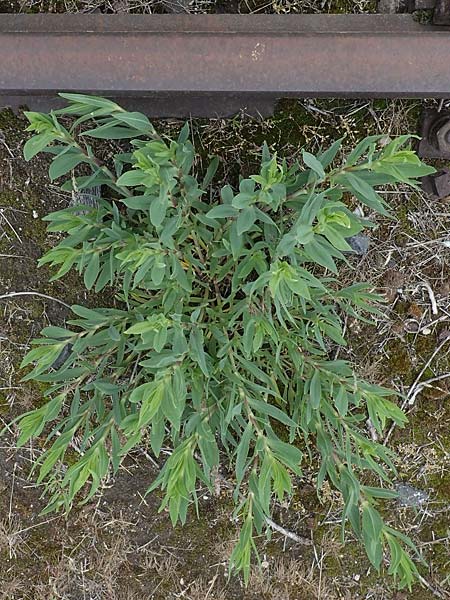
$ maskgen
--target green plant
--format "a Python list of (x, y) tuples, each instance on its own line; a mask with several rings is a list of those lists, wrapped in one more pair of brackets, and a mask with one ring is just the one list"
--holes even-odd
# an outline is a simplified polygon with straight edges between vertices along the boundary
[[(219, 162), (214, 158), (201, 182), (195, 175), (195, 154), (186, 124), (175, 141), (159, 136), (145, 115), (127, 111), (107, 99), (64, 93), (69, 107), (46, 114), (26, 112), (34, 136), (24, 146), (27, 161), (40, 151), (52, 153), (51, 180), (66, 176), (63, 190), (79, 190), (99, 185), (110, 190), (96, 208), (75, 206), (48, 215), (49, 231), (66, 234), (38, 263), (58, 268), (53, 279), (61, 278), (72, 268), (83, 274), (85, 286), (98, 292), (109, 285), (115, 290), (118, 308), (72, 307), (75, 317), (65, 327), (46, 327), (21, 365), (34, 365), (25, 378), (47, 383), (47, 403), (19, 418), (19, 447), (38, 435), (52, 422), (46, 449), (35, 466), (50, 498), (46, 511), (71, 507), (76, 497), (84, 493), (84, 502), (92, 498), (111, 468), (116, 472), (123, 458), (138, 444), (148, 444), (157, 458), (164, 443), (173, 448), (149, 492), (160, 486), (173, 524), (186, 521), (189, 504), (197, 506), (196, 483), (212, 486), (221, 457), (234, 470), (236, 515), (241, 521), (240, 536), (231, 558), (232, 567), (248, 579), (252, 553), (258, 554), (253, 535), (266, 529), (272, 501), (292, 494), (293, 477), (301, 478), (303, 462), (318, 463), (317, 486), (319, 491), (326, 477), (343, 497), (342, 534), (348, 521), (364, 545), (371, 563), (379, 570), (385, 551), (389, 551), (389, 572), (398, 578), (400, 587), (411, 586), (418, 572), (407, 550), (417, 551), (410, 539), (385, 524), (377, 507), (380, 501), (397, 496), (388, 486), (394, 469), (394, 453), (366, 435), (367, 414), (380, 436), (388, 420), (402, 427), (407, 419), (392, 398), (393, 392), (358, 378), (348, 361), (332, 359), (337, 347), (346, 345), (340, 317), (345, 314), (365, 322), (380, 300), (364, 282), (345, 287), (339, 283), (337, 265), (351, 249), (346, 239), (372, 224), (348, 208), (349, 195), (378, 213), (387, 214), (385, 203), (374, 187), (397, 182), (415, 187), (417, 178), (432, 172), (406, 145), (410, 136), (401, 136), (383, 145), (381, 136), (367, 137), (339, 165), (340, 139), (317, 157), (303, 150), (301, 163), (289, 165), (263, 147), (260, 173), (240, 181), (238, 193), (227, 184), (220, 191), (210, 186)], [(130, 140), (125, 151), (118, 153), (106, 165), (95, 156), (89, 138)], [(58, 118), (77, 117), (68, 130)], [(69, 175), (81, 164), (85, 174)]]

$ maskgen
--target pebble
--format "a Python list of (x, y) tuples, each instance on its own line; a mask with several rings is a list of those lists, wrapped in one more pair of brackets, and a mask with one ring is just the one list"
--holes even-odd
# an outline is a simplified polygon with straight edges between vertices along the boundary
[(369, 247), (369, 238), (362, 234), (356, 234), (356, 235), (346, 238), (347, 243), (348, 243), (354, 252), (358, 255), (362, 256), (368, 253)]
[(399, 504), (403, 506), (414, 507), (419, 508), (423, 503), (427, 501), (429, 497), (428, 493), (422, 490), (415, 488), (411, 485), (402, 483), (399, 483), (394, 486), (396, 490), (399, 495), (398, 500)]

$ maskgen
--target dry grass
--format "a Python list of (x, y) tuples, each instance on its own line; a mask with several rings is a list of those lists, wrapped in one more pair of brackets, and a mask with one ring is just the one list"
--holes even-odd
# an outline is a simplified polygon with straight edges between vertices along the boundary
[(27, 550), (25, 541), (26, 537), (21, 523), (18, 517), (15, 515), (10, 514), (8, 518), (2, 518), (0, 521), (0, 550), (8, 555), (9, 560), (15, 559), (19, 556), (24, 554)]
[(165, 13), (189, 13), (193, 14), (212, 13), (230, 13), (255, 14), (262, 13), (285, 14), (322, 13), (361, 13), (376, 12), (376, 0), (145, 0), (3, 0), (2, 9), (6, 12), (56, 12), (75, 13), (79, 12), (90, 13), (96, 12), (115, 13), (138, 13), (142, 14)]

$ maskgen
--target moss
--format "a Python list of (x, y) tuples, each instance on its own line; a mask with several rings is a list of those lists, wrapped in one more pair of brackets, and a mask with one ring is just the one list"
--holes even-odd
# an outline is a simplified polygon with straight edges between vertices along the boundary
[(1, 394), (0, 397), (0, 415), (1, 417), (6, 416), (8, 416), (10, 409), (7, 397), (3, 394)]
[[(409, 218), (409, 215), (411, 210), (410, 206), (410, 202), (404, 202), (396, 209), (395, 216), (399, 224), (399, 232), (398, 236), (403, 242), (403, 238), (405, 238), (405, 243), (408, 239), (408, 235), (414, 235), (414, 227)], [(394, 239), (397, 241), (397, 237)]]
[(414, 369), (412, 364), (410, 355), (404, 341), (400, 339), (396, 338), (386, 344), (385, 349), (386, 355), (387, 357), (383, 363), (385, 372), (388, 377), (393, 379), (397, 376), (401, 376), (406, 385), (412, 383), (414, 376)]
[(433, 20), (433, 15), (434, 11), (429, 9), (424, 9), (420, 10), (414, 11), (413, 16), (414, 20), (422, 24), (431, 24)]
[(15, 140), (23, 138), (23, 128), (26, 123), (25, 119), (22, 118), (9, 109), (0, 110), (0, 129), (2, 129), (3, 133), (8, 135), (8, 137), (10, 140), (12, 135)]

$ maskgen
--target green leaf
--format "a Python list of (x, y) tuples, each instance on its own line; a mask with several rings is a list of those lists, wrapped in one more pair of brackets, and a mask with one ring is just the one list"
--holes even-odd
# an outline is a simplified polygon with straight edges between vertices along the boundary
[(168, 207), (168, 200), (165, 198), (155, 198), (150, 205), (150, 218), (151, 222), (155, 227), (159, 227), (161, 225), (165, 218)]
[(341, 138), (336, 141), (325, 151), (319, 155), (317, 157), (321, 164), (324, 170), (332, 163), (342, 146), (342, 142), (344, 138)]
[[(153, 196), (145, 195), (140, 195), (136, 196), (133, 196), (121, 199), (119, 200), (129, 208), (137, 210), (148, 210), (150, 206), (151, 202), (153, 202), (154, 198)], [(119, 183), (118, 179), (118, 185), (135, 185), (133, 184), (127, 184)]]
[(241, 235), (250, 229), (251, 229), (256, 219), (256, 211), (252, 206), (240, 211), (236, 224), (237, 235)]
[(373, 135), (367, 137), (360, 141), (348, 156), (345, 164), (347, 167), (352, 166), (357, 163), (357, 162), (364, 154), (368, 150), (371, 145), (375, 144), (382, 139), (385, 135)]
[(248, 399), (250, 405), (256, 410), (261, 413), (267, 415), (288, 426), (292, 427), (296, 427), (296, 424), (286, 413), (272, 405), (265, 402), (260, 401), (253, 398)]
[(305, 164), (318, 175), (319, 179), (325, 179), (326, 175), (323, 166), (319, 160), (315, 156), (310, 153), (306, 151), (302, 151), (302, 157)]
[(235, 468), (236, 476), (237, 483), (240, 484), (243, 479), (245, 472), (245, 467), (247, 460), (249, 449), (250, 442), (253, 436), (253, 428), (251, 423), (247, 423), (237, 448), (236, 457), (236, 464)]
[(25, 144), (23, 150), (24, 157), (26, 161), (30, 160), (36, 155), (43, 150), (50, 144), (55, 140), (56, 136), (52, 133), (41, 133), (30, 138)]
[[(172, 425), (175, 431), (178, 432), (180, 427), (180, 421), (185, 408), (186, 394), (186, 389), (184, 383), (183, 375), (179, 368), (177, 368), (172, 382), (168, 382), (166, 388), (166, 393), (162, 409), (164, 415)], [(176, 384), (177, 373), (179, 378), (182, 378), (183, 387)]]
[(344, 386), (340, 386), (337, 395), (335, 399), (335, 404), (338, 411), (341, 416), (345, 417), (348, 411), (348, 395)]
[(206, 474), (209, 476), (211, 470), (219, 464), (219, 450), (213, 433), (209, 425), (201, 422), (197, 429), (198, 439), (198, 445), (202, 456)]
[(83, 104), (89, 107), (105, 108), (112, 111), (123, 110), (117, 104), (112, 101), (105, 98), (100, 97), (92, 95), (86, 95), (74, 93), (59, 93), (58, 95), (63, 98), (75, 103)]
[(240, 257), (241, 251), (243, 247), (243, 243), (242, 236), (238, 233), (236, 221), (231, 226), (229, 235), (230, 243), (233, 259), (236, 260)]
[(52, 162), (49, 169), (49, 176), (52, 181), (64, 175), (68, 172), (73, 169), (82, 162), (86, 161), (86, 157), (82, 154), (78, 152), (65, 152), (67, 153), (62, 153), (55, 157)]
[(178, 144), (182, 145), (186, 143), (189, 138), (190, 134), (190, 130), (189, 123), (188, 120), (183, 126), (180, 131), (178, 138)]
[(291, 444), (288, 444), (275, 437), (270, 437), (268, 440), (269, 445), (277, 458), (297, 475), (301, 477), (301, 471), (300, 466), (303, 456), (302, 452), (296, 447)]
[(38, 409), (36, 409), (22, 416), (19, 422), (20, 435), (17, 441), (17, 446), (21, 447), (27, 443), (29, 439), (37, 437), (41, 434), (45, 425), (48, 421), (54, 420), (58, 415), (61, 409), (63, 403), (64, 397), (63, 395), (58, 395)]
[(322, 391), (320, 371), (316, 370), (313, 375), (310, 384), (309, 390), (311, 406), (315, 411), (320, 407), (322, 396)]
[(384, 525), (380, 515), (377, 510), (373, 508), (370, 504), (366, 503), (363, 507), (362, 516), (362, 530), (365, 548), (369, 559), (375, 568), (379, 570), (382, 558), (382, 551), (381, 536)]
[(140, 385), (134, 390), (130, 396), (130, 402), (135, 404), (140, 402), (141, 406), (139, 412), (137, 427), (140, 428), (144, 427), (151, 421), (158, 411), (164, 399), (165, 387), (165, 380), (160, 380)]
[(235, 217), (239, 214), (239, 210), (229, 205), (219, 205), (211, 209), (206, 215), (209, 218), (231, 218)]
[(212, 181), (217, 170), (219, 165), (219, 157), (215, 156), (211, 161), (209, 165), (206, 173), (202, 183), (202, 188), (204, 189), (208, 187)]
[(89, 260), (88, 265), (84, 273), (84, 284), (89, 291), (94, 285), (99, 273), (100, 267), (100, 261), (98, 253), (94, 253)]
[(113, 140), (133, 138), (137, 136), (142, 135), (142, 133), (137, 133), (135, 129), (120, 126), (110, 125), (106, 124), (96, 128), (82, 132), (80, 135), (82, 136), (95, 138), (100, 139), (109, 139)]
[(111, 438), (112, 446), (111, 459), (114, 471), (114, 473), (117, 473), (121, 462), (121, 457), (120, 453), (121, 451), (121, 447), (119, 437), (114, 426), (111, 431)]
[(135, 186), (142, 185), (146, 177), (146, 174), (140, 170), (134, 169), (129, 171), (128, 171), (121, 175), (117, 180), (117, 185), (124, 186)]
[(399, 495), (397, 491), (383, 488), (366, 486), (361, 486), (364, 493), (374, 498), (389, 499), (397, 499)]
[(311, 259), (311, 260), (328, 269), (333, 273), (337, 274), (337, 268), (335, 263), (331, 254), (321, 242), (315, 239), (310, 242), (304, 245), (304, 250), (307, 257)]
[(204, 342), (203, 331), (197, 327), (192, 327), (189, 339), (190, 355), (193, 360), (198, 363), (199, 366), (205, 376), (209, 378), (209, 371), (207, 363), (206, 354), (204, 350)]
[(354, 194), (362, 203), (379, 213), (388, 216), (390, 216), (384, 205), (384, 201), (375, 191), (370, 184), (366, 182), (363, 178), (352, 173), (344, 173), (335, 178), (336, 182), (341, 184)]
[(155, 131), (153, 126), (145, 115), (139, 112), (119, 112), (114, 114), (114, 118), (139, 131), (148, 134), (152, 135)]

